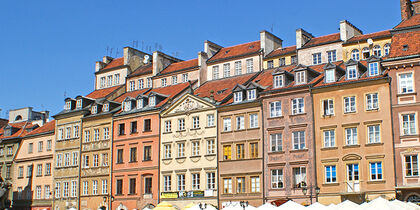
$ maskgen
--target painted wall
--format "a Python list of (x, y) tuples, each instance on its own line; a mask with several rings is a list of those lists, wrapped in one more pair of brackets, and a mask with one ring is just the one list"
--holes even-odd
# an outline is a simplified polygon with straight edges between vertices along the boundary
[(308, 66), (313, 65), (313, 59), (312, 55), (315, 53), (321, 53), (321, 63), (327, 63), (328, 61), (328, 56), (327, 52), (332, 50), (336, 50), (336, 60), (338, 61), (343, 59), (343, 54), (342, 43), (340, 42), (335, 42), (337, 43), (326, 44), (318, 46), (316, 46), (308, 48), (303, 48), (298, 50), (298, 63), (301, 64)]
[(257, 54), (257, 55), (239, 58), (239, 59), (224, 61), (213, 63), (208, 63), (207, 66), (207, 79), (209, 80), (213, 80), (213, 66), (219, 66), (219, 74), (218, 78), (223, 78), (224, 72), (224, 64), (230, 63), (230, 75), (233, 76), (235, 75), (235, 62), (240, 61), (241, 61), (241, 74), (246, 74), (247, 72), (246, 60), (251, 59), (253, 60), (253, 72), (258, 72), (262, 70), (262, 62), (261, 55)]

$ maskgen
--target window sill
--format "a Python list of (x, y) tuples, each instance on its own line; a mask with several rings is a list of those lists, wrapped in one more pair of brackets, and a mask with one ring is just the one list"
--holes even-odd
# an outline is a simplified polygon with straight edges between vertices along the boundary
[(204, 127), (207, 129), (208, 128), (215, 128), (217, 126), (212, 125), (214, 126), (208, 126)]
[(204, 155), (204, 157), (209, 157), (216, 156), (216, 154), (208, 154)]
[(356, 114), (358, 112), (354, 111), (349, 111), (351, 112), (344, 112), (344, 114)]
[(322, 150), (320, 151), (334, 150), (339, 148), (337, 147), (324, 147), (320, 149)]
[(401, 135), (400, 137), (401, 139), (408, 138), (413, 138), (420, 137), (420, 135), (418, 134), (408, 134), (406, 135)]
[(417, 178), (415, 179), (420, 178), (420, 176), (419, 175), (415, 175), (413, 176), (406, 176), (404, 177), (410, 179), (413, 178)]
[(171, 134), (172, 132), (173, 131), (170, 131), (166, 132), (161, 133), (163, 134)]
[(232, 130), (228, 131), (221, 131), (221, 134), (230, 133), (232, 133)]
[(172, 158), (162, 158), (163, 161), (168, 161), (174, 159)]
[(130, 135), (137, 134), (139, 133), (136, 131), (134, 132), (130, 132)]
[(349, 148), (357, 148), (361, 146), (358, 144), (354, 144), (356, 145), (347, 145), (343, 146), (344, 149)]
[(266, 119), (270, 120), (281, 119), (285, 117), (282, 115), (279, 116), (271, 116), (268, 118)]
[(152, 132), (152, 130), (143, 130), (143, 133)]
[(399, 93), (398, 92), (397, 97), (403, 96), (406, 96), (417, 95), (417, 92), (411, 92), (407, 93)]
[(330, 183), (323, 183), (322, 186), (339, 186), (339, 183), (337, 182), (334, 182)]
[(379, 142), (377, 143), (369, 143), (365, 144), (366, 147), (371, 146), (381, 146), (385, 144), (383, 142)]
[(284, 151), (269, 151), (268, 154), (283, 154), (286, 152)]
[(183, 130), (179, 130), (175, 131), (178, 133), (187, 131), (185, 129)]
[(366, 184), (381, 184), (386, 183), (386, 180), (371, 180), (366, 182), (368, 183)]
[(257, 130), (261, 127), (255, 127), (253, 128), (249, 128), (245, 130)]
[(334, 114), (325, 115), (325, 114), (321, 116), (324, 118), (330, 118), (334, 117)]
[(23, 179), (25, 177), (16, 177), (19, 179)]
[(295, 117), (303, 115), (304, 115), (308, 114), (304, 112), (305, 113), (298, 113), (289, 115), (289, 117)]
[(189, 157), (191, 158), (201, 158), (201, 155), (193, 155), (191, 156)]
[(372, 109), (366, 109), (366, 112), (374, 112), (377, 111), (375, 112), (379, 111), (379, 108), (376, 108)]
[(118, 134), (118, 136), (125, 136), (127, 134)]
[(137, 163), (139, 161), (130, 161), (127, 163)]
[(247, 129), (243, 128), (240, 128), (242, 129), (238, 129), (234, 130), (237, 132), (244, 131)]
[(290, 153), (304, 152), (307, 152), (309, 150), (306, 148), (302, 149), (296, 149), (290, 150)]
[(124, 162), (118, 162), (115, 164), (124, 164)]
[(36, 177), (42, 177), (42, 175), (36, 175)]
[(178, 157), (174, 159), (178, 160), (187, 159), (185, 158), (187, 157)]
[(200, 130), (202, 128), (198, 127), (200, 128), (190, 128), (190, 130)]
[(142, 162), (149, 162), (153, 160), (150, 159), (145, 159), (147, 160), (142, 160)]

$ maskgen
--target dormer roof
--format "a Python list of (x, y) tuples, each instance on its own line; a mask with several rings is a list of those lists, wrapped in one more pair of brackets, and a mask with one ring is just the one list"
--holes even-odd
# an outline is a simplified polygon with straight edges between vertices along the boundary
[(371, 56), (365, 60), (368, 62), (368, 63), (381, 61), (382, 60), (381, 57), (374, 55)]
[(237, 58), (243, 56), (255, 54), (261, 52), (260, 41), (254, 41), (249, 43), (241, 44), (229, 47), (225, 47), (221, 49), (214, 55), (209, 59), (208, 58), (207, 63), (211, 63), (223, 60), (225, 60)]
[(341, 42), (340, 33), (333, 33), (335, 34), (331, 34), (323, 36), (312, 38), (311, 40), (304, 44), (302, 48), (306, 48), (313, 47), (321, 45), (323, 45), (337, 42)]

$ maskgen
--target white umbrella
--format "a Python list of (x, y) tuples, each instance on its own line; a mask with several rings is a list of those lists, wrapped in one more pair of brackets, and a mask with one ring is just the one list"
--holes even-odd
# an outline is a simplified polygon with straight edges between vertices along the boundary
[(258, 210), (276, 210), (279, 208), (277, 207), (276, 207), (269, 203), (266, 203), (261, 206), (256, 209)]
[(337, 210), (337, 208), (338, 210), (337, 205), (333, 204), (331, 204), (324, 209), (329, 210)]
[(397, 205), (392, 203), (385, 199), (381, 197), (378, 197), (370, 202), (366, 205), (365, 205), (360, 209), (367, 210), (378, 210), (376, 209), (385, 210), (396, 210), (401, 208)]
[(326, 208), (326, 206), (317, 202), (312, 204), (311, 205), (306, 207), (306, 209), (315, 210), (322, 210)]
[(337, 205), (337, 209), (344, 210), (353, 210), (360, 209), (360, 206), (357, 204), (349, 200), (347, 200)]
[(307, 209), (303, 206), (291, 200), (290, 200), (285, 203), (279, 206), (278, 210), (292, 210), (290, 209), (297, 210), (303, 210)]
[(407, 204), (407, 203), (397, 200), (394, 200), (390, 202), (401, 207), (401, 209), (412, 210), (416, 210), (416, 208)]
[(417, 205), (411, 202), (407, 202), (407, 206), (408, 205), (415, 208), (416, 210), (420, 210), (420, 207)]

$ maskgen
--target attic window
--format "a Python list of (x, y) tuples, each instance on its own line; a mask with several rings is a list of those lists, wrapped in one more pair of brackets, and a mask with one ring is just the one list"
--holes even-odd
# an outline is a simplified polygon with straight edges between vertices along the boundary
[(154, 107), (156, 104), (156, 98), (157, 97), (153, 96), (149, 98), (149, 105), (150, 107)]
[(226, 49), (225, 54), (227, 54), (231, 51), (229, 50), (227, 50)]
[(137, 100), (137, 109), (139, 109), (143, 108), (143, 100), (144, 99), (140, 98), (138, 99)]
[(71, 108), (71, 101), (67, 101), (65, 104), (65, 108), (66, 110), (70, 110)]
[(254, 48), (254, 45), (250, 45), (252, 46), (249, 46), (249, 50), (250, 49)]
[(92, 106), (91, 111), (92, 114), (96, 114), (97, 112), (97, 106), (95, 105), (96, 106)]
[(17, 115), (19, 116), (16, 116), (15, 121), (17, 121), (22, 120), (22, 116), (21, 115)]
[(330, 83), (335, 81), (334, 69), (327, 69), (329, 70), (325, 70), (325, 81), (326, 83)]
[(403, 49), (401, 50), (406, 51), (408, 50), (408, 45), (403, 45)]
[(217, 91), (217, 94), (221, 94), (227, 90), (227, 88), (225, 88), (225, 89)]
[(283, 87), (284, 85), (283, 79), (283, 75), (275, 75), (273, 79), (273, 84), (274, 88), (276, 88)]
[(255, 100), (256, 98), (256, 89), (250, 89), (252, 90), (248, 90), (247, 93), (247, 99), (250, 100)]
[(353, 66), (348, 66), (347, 69), (347, 74), (346, 72), (347, 80), (357, 79), (358, 75), (357, 77), (357, 69), (355, 65), (351, 65)]
[(108, 112), (109, 110), (109, 104), (104, 104), (102, 110), (104, 112)]
[(124, 102), (124, 111), (130, 111), (131, 109), (131, 101), (128, 101)]
[(82, 99), (78, 99), (76, 103), (76, 108), (79, 109), (82, 107)]
[(244, 99), (243, 98), (242, 91), (237, 91), (239, 92), (235, 92), (234, 95), (234, 101), (235, 103), (240, 102)]

